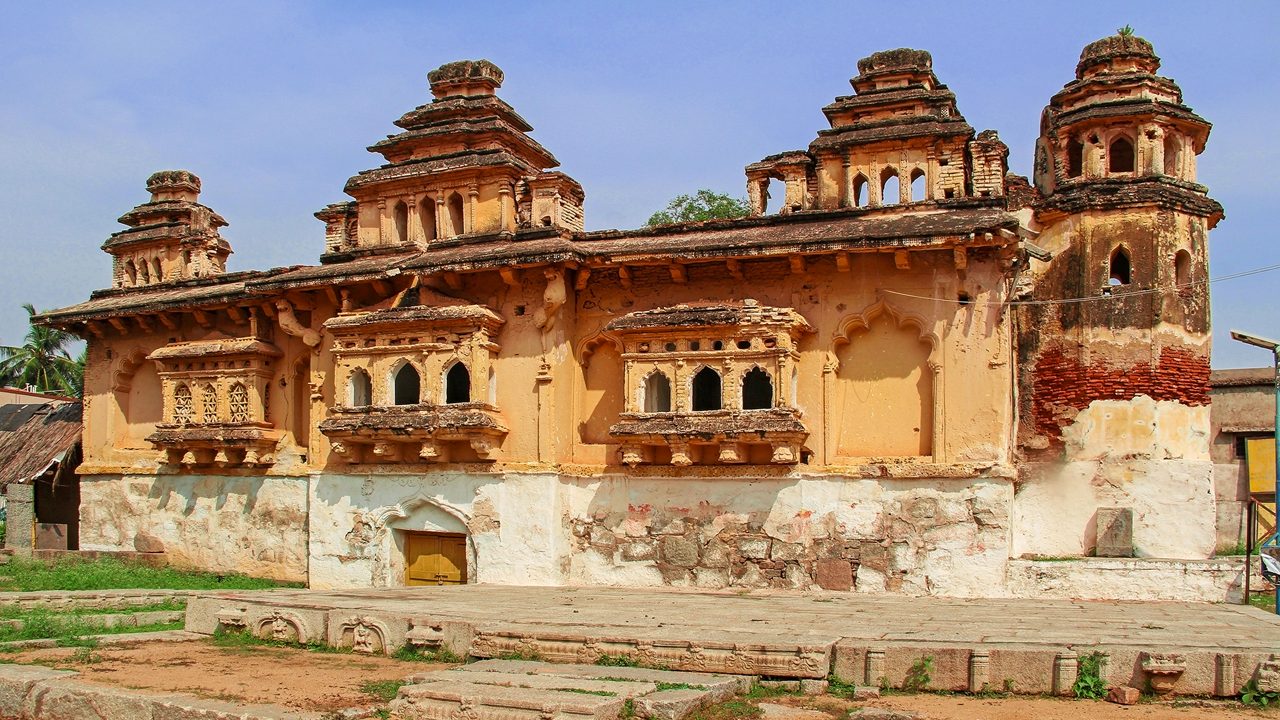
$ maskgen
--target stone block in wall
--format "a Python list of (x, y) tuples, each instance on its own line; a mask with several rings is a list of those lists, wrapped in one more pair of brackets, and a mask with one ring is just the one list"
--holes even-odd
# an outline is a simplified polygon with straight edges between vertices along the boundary
[(816, 564), (816, 581), (819, 587), (826, 590), (832, 590), (847, 591), (853, 589), (853, 566), (849, 561), (841, 559), (824, 558), (818, 560)]
[(667, 536), (662, 539), (661, 546), (662, 558), (665, 563), (684, 568), (691, 568), (698, 565), (699, 553), (698, 546), (694, 541), (678, 536)]
[(6, 488), (6, 522), (5, 547), (19, 549), (32, 549), (33, 540), (32, 530), (35, 517), (34, 504), (34, 487), (28, 484), (10, 483)]
[(701, 565), (706, 568), (727, 569), (730, 565), (730, 551), (728, 546), (723, 542), (717, 539), (713, 539), (704, 546), (702, 553), (702, 558)]
[(1096, 555), (1100, 557), (1134, 557), (1133, 540), (1133, 516), (1131, 508), (1100, 507), (1096, 513), (1096, 528), (1097, 538)]
[(68, 550), (68, 526), (64, 523), (37, 523), (35, 530), (35, 548), (43, 550)]
[(765, 538), (744, 538), (738, 541), (738, 550), (740, 555), (744, 558), (754, 560), (763, 560), (769, 557), (771, 542)]

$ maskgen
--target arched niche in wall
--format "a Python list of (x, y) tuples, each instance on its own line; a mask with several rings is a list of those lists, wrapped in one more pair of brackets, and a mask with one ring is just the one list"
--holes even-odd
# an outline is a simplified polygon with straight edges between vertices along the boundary
[(599, 333), (588, 338), (580, 345), (578, 356), (583, 369), (584, 388), (581, 397), (578, 429), (581, 442), (585, 444), (607, 444), (613, 441), (608, 431), (613, 424), (617, 423), (625, 403), (625, 392), (631, 391), (623, 388), (624, 363), (621, 356), (622, 346), (616, 337), (608, 333)]
[(113, 433), (122, 439), (127, 449), (153, 449), (145, 439), (154, 432), (156, 425), (163, 421), (164, 403), (162, 385), (154, 363), (145, 359), (145, 354), (138, 349), (122, 360), (120, 366), (113, 376), (113, 389), (116, 394), (119, 407), (118, 419), (122, 422), (123, 432)]
[(311, 367), (309, 354), (296, 362), (293, 367), (293, 373), (289, 380), (291, 394), (290, 398), (291, 428), (295, 442), (305, 452), (309, 446), (311, 419), (310, 376)]
[(466, 544), (466, 581), (470, 583), (477, 582), (479, 556), (470, 531), (471, 518), (470, 514), (441, 498), (420, 494), (405, 499), (394, 505), (380, 507), (372, 511), (368, 517), (375, 531), (388, 530), (383, 539), (387, 566), (377, 569), (385, 573), (388, 585), (399, 586), (405, 583), (406, 532), (450, 533), (464, 535)]
[(935, 455), (937, 414), (935, 398), (938, 393), (937, 364), (933, 359), (937, 340), (927, 331), (923, 319), (902, 313), (882, 301), (843, 322), (833, 344), (833, 353), (837, 361), (832, 401), (835, 453), (842, 457), (926, 457)]

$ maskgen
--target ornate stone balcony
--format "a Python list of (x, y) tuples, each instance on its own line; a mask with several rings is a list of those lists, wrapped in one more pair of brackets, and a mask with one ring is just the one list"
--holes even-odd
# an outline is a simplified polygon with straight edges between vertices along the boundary
[(631, 466), (669, 461), (671, 465), (764, 463), (793, 464), (801, 460), (801, 445), (809, 434), (800, 420), (800, 411), (792, 408), (774, 408), (758, 410), (731, 410), (654, 413), (622, 413), (620, 422), (610, 428), (610, 434), (622, 443), (622, 463)]
[(147, 440), (166, 453), (167, 462), (171, 465), (242, 467), (268, 466), (274, 463), (274, 453), (282, 432), (262, 423), (212, 423), (195, 425), (159, 424)]
[(331, 415), (319, 425), (320, 432), (330, 439), (332, 452), (350, 463), (433, 462), (493, 461), (495, 451), (507, 431), (495, 406), (485, 403), (473, 402), (442, 405), (424, 404), (385, 407), (371, 406), (330, 408)]

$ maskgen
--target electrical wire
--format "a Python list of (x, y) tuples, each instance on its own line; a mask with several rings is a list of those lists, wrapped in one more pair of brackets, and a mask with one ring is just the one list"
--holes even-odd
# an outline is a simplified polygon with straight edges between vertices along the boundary
[[(1167, 288), (1154, 288), (1105, 294), (1087, 297), (1044, 300), (1011, 300), (1001, 303), (1002, 306), (1028, 306), (1061, 305), (1105, 301), (1111, 301), (1152, 294), (1172, 292), (1199, 286), (1280, 270), (1280, 263), (1213, 278), (1175, 285)], [(884, 293), (903, 297), (964, 305), (971, 305), (974, 301), (911, 294), (892, 290), (880, 290)], [(1118, 288), (1124, 286), (1112, 286)]]

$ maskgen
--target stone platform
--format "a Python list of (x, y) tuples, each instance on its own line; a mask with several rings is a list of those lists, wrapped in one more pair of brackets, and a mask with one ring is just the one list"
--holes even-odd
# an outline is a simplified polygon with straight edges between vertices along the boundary
[(1078, 656), (1096, 651), (1107, 654), (1106, 681), (1140, 687), (1166, 682), (1177, 693), (1230, 696), (1255, 677), (1280, 680), (1280, 623), (1278, 616), (1240, 605), (1154, 602), (876, 597), (837, 593), (725, 592), (658, 589), (471, 586), (332, 591), (284, 590), (203, 594), (188, 604), (187, 631), (212, 634), (218, 627), (243, 629), (280, 640), (326, 643), (365, 652), (391, 652), (406, 644), (478, 658), (518, 658), (587, 665), (619, 658), (650, 668), (781, 678), (823, 678), (832, 674), (850, 683), (899, 685), (920, 658), (932, 657), (931, 688), (975, 692), (986, 687), (1029, 693), (1067, 693), (1076, 677)]

